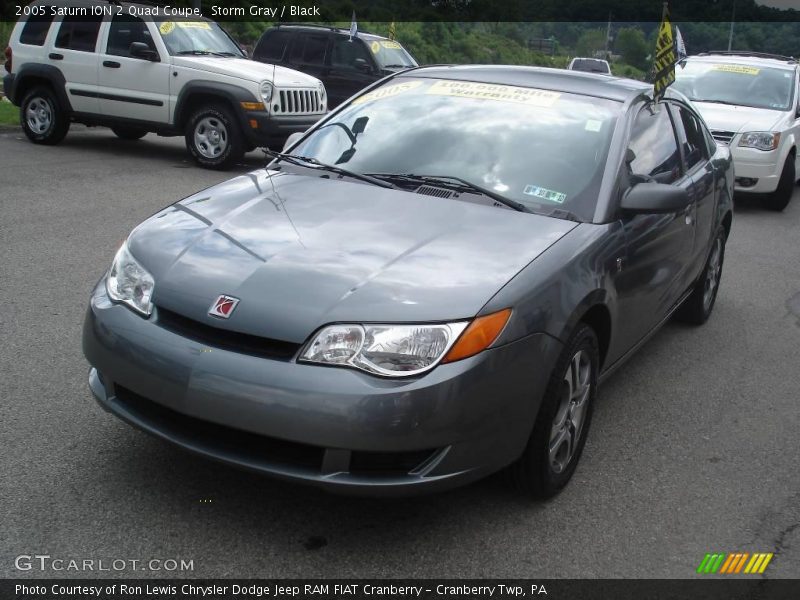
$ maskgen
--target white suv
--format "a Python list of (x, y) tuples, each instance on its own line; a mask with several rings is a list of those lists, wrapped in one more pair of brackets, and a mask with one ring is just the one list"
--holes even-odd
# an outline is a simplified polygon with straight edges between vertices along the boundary
[(247, 151), (260, 146), (281, 147), (288, 135), (305, 130), (326, 113), (326, 94), (323, 84), (316, 78), (291, 69), (250, 61), (236, 43), (217, 23), (191, 13), (191, 9), (163, 8), (141, 4), (108, 2), (101, 0), (38, 0), (23, 9), (24, 15), (13, 30), (6, 56), (5, 94), (20, 108), (22, 130), (35, 143), (56, 144), (65, 137), (71, 122), (107, 126), (122, 139), (139, 139), (150, 131), (163, 136), (184, 135), (189, 152), (200, 166), (219, 169), (230, 167)]
[(765, 203), (768, 208), (779, 211), (785, 209), (791, 198), (799, 167), (797, 146), (800, 142), (800, 93), (797, 61), (792, 58), (766, 54), (742, 52), (714, 52), (688, 57), (684, 68), (678, 67), (674, 86), (690, 98), (706, 122), (718, 143), (729, 145), (734, 161), (736, 192), (765, 194)]

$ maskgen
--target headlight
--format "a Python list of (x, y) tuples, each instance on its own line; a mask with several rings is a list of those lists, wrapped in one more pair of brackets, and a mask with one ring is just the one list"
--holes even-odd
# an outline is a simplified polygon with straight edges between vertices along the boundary
[(265, 103), (269, 103), (272, 97), (274, 87), (271, 82), (265, 81), (261, 83), (260, 92), (262, 99)]
[(326, 92), (324, 84), (320, 82), (318, 87), (320, 99), (324, 102), (326, 97)]
[(106, 287), (109, 297), (114, 301), (124, 303), (145, 316), (149, 316), (152, 311), (152, 304), (151, 299), (154, 287), (154, 280), (147, 270), (133, 257), (129, 251), (126, 242), (120, 248), (115, 256), (106, 280)]
[(305, 347), (300, 357), (300, 361), (357, 368), (370, 373), (383, 376), (404, 377), (418, 375), (430, 370), (441, 362), (452, 362), (474, 355), (490, 346), (501, 332), (511, 313), (510, 308), (499, 312), (477, 318), (470, 323), (466, 321), (441, 324), (380, 325), (376, 324), (339, 324), (326, 326), (315, 335)]
[(778, 147), (781, 135), (780, 133), (764, 132), (747, 132), (742, 135), (738, 145), (741, 147), (749, 147), (758, 149), (764, 151), (769, 151), (774, 150)]

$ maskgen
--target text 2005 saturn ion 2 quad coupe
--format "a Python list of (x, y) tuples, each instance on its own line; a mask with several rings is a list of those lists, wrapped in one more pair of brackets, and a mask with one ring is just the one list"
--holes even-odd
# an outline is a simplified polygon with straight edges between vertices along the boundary
[(386, 79), (347, 102), (291, 145), (267, 167), (202, 191), (159, 212), (134, 229), (93, 293), (84, 331), (84, 351), (91, 365), (90, 387), (103, 407), (129, 423), (198, 454), (264, 473), (353, 493), (402, 494), (463, 484), (508, 466), (521, 489), (543, 498), (557, 493), (573, 475), (589, 428), (597, 385), (676, 310), (691, 323), (704, 323), (714, 306), (732, 213), (733, 176), (729, 149), (716, 145), (696, 111), (676, 92), (653, 104), (645, 84), (589, 74), (530, 68), (472, 66), (417, 68)]

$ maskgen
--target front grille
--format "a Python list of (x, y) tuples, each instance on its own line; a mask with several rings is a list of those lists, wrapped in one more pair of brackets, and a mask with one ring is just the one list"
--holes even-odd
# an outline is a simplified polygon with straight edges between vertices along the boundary
[(301, 467), (318, 471), (321, 467), (325, 448), (277, 439), (213, 423), (182, 414), (150, 400), (120, 385), (115, 385), (115, 396), (127, 409), (139, 419), (180, 442), (188, 442), (216, 455), (231, 456), (261, 463)]
[(199, 322), (158, 306), (157, 319), (157, 325), (173, 333), (211, 347), (256, 356), (278, 360), (290, 360), (299, 351), (301, 344), (257, 336), (218, 328)]
[[(140, 395), (127, 388), (117, 384), (114, 388), (117, 401), (140, 422), (149, 426), (177, 442), (203, 451), (219, 458), (235, 459), (261, 466), (287, 466), (301, 468), (313, 473), (321, 473), (327, 448), (278, 439), (214, 423), (180, 413)], [(367, 476), (375, 478), (405, 476), (429, 464), (431, 459), (441, 455), (441, 448), (415, 451), (399, 452), (376, 452), (352, 451), (350, 459), (349, 472), (355, 475)]]
[(323, 112), (323, 105), (318, 91), (313, 89), (292, 89), (279, 91), (279, 102), (276, 112), (283, 114), (314, 114)]
[(731, 131), (713, 130), (711, 132), (714, 139), (718, 142), (728, 145), (731, 141), (735, 133)]

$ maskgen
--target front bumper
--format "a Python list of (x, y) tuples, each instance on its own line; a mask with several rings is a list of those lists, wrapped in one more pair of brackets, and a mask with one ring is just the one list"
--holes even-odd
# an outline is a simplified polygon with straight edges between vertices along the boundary
[(254, 146), (281, 147), (288, 137), (293, 133), (305, 131), (326, 115), (322, 114), (308, 115), (272, 115), (263, 111), (244, 111), (243, 129), (248, 140)]
[[(771, 151), (763, 151), (752, 148), (740, 147), (732, 143), (731, 152), (734, 162), (736, 183), (734, 188), (735, 192), (760, 193), (771, 193), (777, 189), (785, 158), (781, 156), (781, 148)], [(754, 185), (741, 185), (742, 180), (757, 180)], [(733, 141), (738, 144), (738, 135)]]
[(350, 369), (299, 364), (293, 360), (274, 360), (225, 350), (174, 333), (159, 326), (158, 310), (147, 320), (120, 305), (110, 303), (102, 283), (95, 289), (84, 327), (83, 350), (91, 365), (90, 386), (98, 402), (107, 410), (136, 427), (186, 449), (232, 465), (341, 492), (374, 495), (405, 495), (454, 487), (497, 471), (520, 456), (527, 443), (552, 366), (561, 344), (549, 335), (534, 335), (455, 363), (438, 366), (426, 375), (409, 380), (382, 379)]

